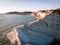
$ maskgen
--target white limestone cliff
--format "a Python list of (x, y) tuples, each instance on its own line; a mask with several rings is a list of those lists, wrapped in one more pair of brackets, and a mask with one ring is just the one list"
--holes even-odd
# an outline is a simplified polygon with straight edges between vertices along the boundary
[[(20, 26), (20, 29), (21, 29), (25, 31), (25, 30), (28, 30), (29, 33), (33, 33), (29, 31), (29, 30), (32, 30), (37, 32), (45, 34), (45, 36), (47, 35), (52, 36), (53, 38), (49, 38), (49, 39), (51, 39), (49, 42), (52, 41), (52, 39), (54, 38), (54, 39), (59, 39), (60, 40), (60, 11), (59, 10), (56, 10), (52, 12), (47, 15), (44, 14), (43, 16), (40, 16), (40, 17), (43, 17), (39, 20), (32, 22), (27, 23), (27, 24)], [(7, 38), (10, 39), (11, 42), (14, 43), (16, 41), (18, 42), (18, 44), (20, 44), (21, 45), (21, 42), (20, 42), (21, 40), (19, 39), (18, 32), (16, 30), (19, 30), (15, 28), (18, 28), (18, 27), (14, 28), (14, 30), (11, 31), (10, 33), (7, 34)], [(22, 35), (22, 38), (24, 38), (25, 34), (24, 34), (24, 36), (22, 34), (23, 34), (23, 32), (20, 34), (19, 35)], [(38, 14), (42, 14), (40, 12), (37, 13), (37, 16)], [(25, 39), (22, 39), (25, 40)], [(46, 40), (47, 40), (48, 38)], [(25, 30), (24, 30), (25, 29)], [(38, 34), (39, 35), (39, 34)], [(12, 37), (11, 37), (12, 36)], [(48, 37), (48, 36), (47, 36)], [(46, 38), (46, 37), (45, 37)], [(27, 38), (28, 39), (28, 38)]]

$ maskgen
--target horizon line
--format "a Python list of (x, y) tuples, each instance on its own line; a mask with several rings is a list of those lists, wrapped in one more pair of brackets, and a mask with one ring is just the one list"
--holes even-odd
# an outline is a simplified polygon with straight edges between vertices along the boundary
[(4, 13), (3, 14), (5, 13), (12, 12), (23, 12), (27, 11), (34, 12), (41, 10), (49, 10), (56, 9), (60, 9), (58, 8), (52, 8), (50, 9), (39, 9), (31, 11), (32, 10), (22, 10), (24, 11), (17, 10), (13, 10), (4, 12), (0, 12), (0, 13)]

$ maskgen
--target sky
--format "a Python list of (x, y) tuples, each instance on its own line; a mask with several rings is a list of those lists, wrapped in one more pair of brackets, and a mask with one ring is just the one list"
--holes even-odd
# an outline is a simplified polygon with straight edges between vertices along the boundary
[(0, 13), (5, 13), (11, 11), (17, 11), (21, 12), (22, 11), (35, 11), (47, 9), (51, 9), (60, 8), (60, 0), (0, 0)]

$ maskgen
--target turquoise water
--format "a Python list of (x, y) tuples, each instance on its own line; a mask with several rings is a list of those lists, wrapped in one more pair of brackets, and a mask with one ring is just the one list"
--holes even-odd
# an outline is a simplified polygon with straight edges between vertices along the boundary
[(32, 16), (28, 15), (16, 15), (8, 14), (10, 15), (4, 14), (0, 14), (0, 34), (3, 33), (11, 31), (12, 29), (13, 28), (22, 24), (24, 24), (31, 21), (35, 20), (36, 18)]

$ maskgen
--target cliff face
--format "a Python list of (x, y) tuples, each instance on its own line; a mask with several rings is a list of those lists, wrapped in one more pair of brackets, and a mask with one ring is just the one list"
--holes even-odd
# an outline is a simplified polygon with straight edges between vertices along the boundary
[[(60, 10), (54, 10), (54, 11), (45, 16), (43, 19), (41, 19), (37, 22), (30, 25), (29, 26), (30, 29), (39, 31), (45, 33), (50, 34), (48, 35), (53, 35), (55, 37), (53, 38), (60, 39), (60, 27), (59, 29), (60, 25), (60, 13), (59, 15), (60, 11)], [(27, 25), (27, 27), (28, 27), (28, 26)]]
[(52, 10), (40, 10), (38, 11), (30, 14), (37, 17), (37, 19), (42, 19), (47, 15), (53, 12)]
[[(13, 32), (12, 31), (11, 32), (7, 34), (8, 39), (10, 39), (11, 42), (13, 43), (17, 41), (18, 44), (20, 44), (21, 43), (21, 41), (19, 42), (20, 39), (19, 39), (19, 36), (18, 35), (21, 35), (22, 37), (21, 40), (22, 40), (23, 37), (23, 40), (25, 40), (24, 38), (25, 38), (25, 36), (27, 37), (33, 35), (32, 37), (34, 37), (35, 36), (35, 39), (37, 37), (37, 39), (40, 38), (35, 35), (41, 36), (38, 34), (43, 33), (44, 35), (43, 35), (43, 38), (45, 36), (45, 38), (44, 38), (46, 43), (47, 38), (46, 35), (52, 36), (54, 39), (59, 39), (60, 40), (60, 10), (54, 10), (54, 11), (52, 11), (52, 12), (47, 14), (44, 12), (45, 15), (41, 14), (41, 12), (37, 12), (37, 15), (40, 15), (40, 19), (36, 21), (33, 22), (30, 22), (22, 26), (14, 28)], [(22, 33), (20, 32), (22, 34), (20, 34), (16, 31), (19, 30), (22, 31)], [(48, 43), (52, 42), (52, 40), (49, 40), (49, 38), (48, 39), (49, 41)], [(34, 31), (36, 31), (37, 32), (37, 34), (35, 34), (35, 32)], [(27, 34), (23, 32), (29, 32)], [(9, 37), (12, 35), (12, 38)], [(31, 40), (36, 41), (36, 40), (33, 40), (34, 38)], [(41, 16), (41, 15), (43, 15), (43, 16)], [(17, 34), (16, 36), (15, 34)], [(28, 36), (26, 36), (26, 35), (28, 35)], [(51, 37), (50, 39), (52, 39)], [(27, 38), (28, 41), (28, 38)], [(18, 29), (18, 28), (20, 28)], [(31, 31), (31, 30), (33, 30)], [(12, 41), (12, 40), (14, 40)], [(42, 18), (41, 18), (42, 17)], [(11, 33), (12, 32), (12, 33)], [(24, 34), (23, 33), (24, 33)], [(13, 35), (12, 34), (13, 34)], [(25, 35), (26, 34), (26, 35)], [(24, 36), (23, 35), (24, 35)], [(17, 37), (17, 38), (16, 38)], [(46, 38), (46, 39), (45, 38)], [(41, 39), (42, 40), (42, 39)]]
[(39, 19), (41, 19), (50, 14), (53, 12), (54, 12), (58, 11), (56, 12), (60, 11), (60, 8), (56, 9), (54, 9), (48, 10), (40, 10), (36, 12), (31, 13), (31, 15), (35, 16)]

